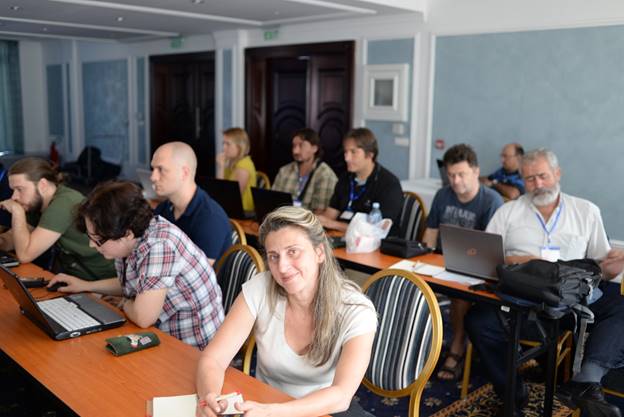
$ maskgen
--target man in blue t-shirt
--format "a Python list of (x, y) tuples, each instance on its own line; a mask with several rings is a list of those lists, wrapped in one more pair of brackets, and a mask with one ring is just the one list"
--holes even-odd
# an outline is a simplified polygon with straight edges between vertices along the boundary
[(480, 181), (484, 184), (496, 190), (504, 197), (511, 200), (516, 199), (525, 192), (525, 188), (524, 181), (519, 170), (521, 160), (524, 153), (523, 147), (517, 143), (511, 143), (504, 146), (500, 156), (502, 167), (486, 177), (481, 177)]
[(219, 204), (209, 197), (207, 193), (196, 185), (195, 176), (197, 161), (194, 151), (188, 144), (181, 142), (169, 142), (159, 147), (154, 154), (151, 162), (152, 170), (151, 180), (156, 194), (167, 199), (156, 207), (155, 212), (176, 225), (191, 238), (194, 243), (203, 250), (212, 265), (232, 244), (232, 228), (226, 213)]
[[(463, 144), (459, 144), (448, 149), (444, 155), (443, 159), (449, 180), (449, 185), (439, 190), (435, 195), (427, 221), (427, 227), (424, 233), (423, 240), (428, 247), (440, 247), (439, 232), (439, 224), (449, 224), (479, 230), (484, 230), (494, 213), (503, 203), (501, 196), (491, 189), (480, 185), (479, 178), (479, 168), (476, 154), (470, 146)], [(465, 335), (463, 323), (464, 317), (471, 305), (467, 300), (451, 299), (451, 312), (450, 316), (453, 333), (453, 338), (445, 359), (437, 375), (439, 379), (448, 380), (454, 380), (459, 378), (461, 372), (465, 347)]]

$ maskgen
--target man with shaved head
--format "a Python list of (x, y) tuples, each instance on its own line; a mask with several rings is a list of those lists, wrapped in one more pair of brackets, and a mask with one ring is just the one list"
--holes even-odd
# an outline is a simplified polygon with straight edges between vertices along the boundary
[(187, 144), (183, 142), (169, 142), (159, 147), (154, 154), (151, 162), (152, 172), (151, 179), (156, 195), (168, 199), (157, 206), (155, 213), (163, 217), (173, 223), (189, 236), (194, 243), (201, 248), (212, 263), (222, 255), (231, 245), (232, 228), (225, 212), (219, 204), (209, 197), (207, 193), (196, 185), (195, 180), (197, 160), (193, 149)]

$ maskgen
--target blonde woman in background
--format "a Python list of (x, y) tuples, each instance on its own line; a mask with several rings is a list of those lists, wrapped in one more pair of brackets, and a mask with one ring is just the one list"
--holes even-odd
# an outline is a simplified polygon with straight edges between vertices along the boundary
[(245, 401), (236, 405), (238, 410), (249, 416), (296, 417), (330, 414), (341, 417), (371, 416), (352, 399), (363, 377), (368, 365), (377, 324), (376, 312), (371, 302), (360, 290), (358, 286), (345, 278), (333, 255), (332, 249), (318, 218), (310, 210), (294, 207), (281, 207), (266, 216), (259, 230), (259, 241), (264, 248), (269, 271), (258, 274), (245, 283), (220, 329), (200, 357), (197, 375), (197, 390), (201, 403), (196, 411), (198, 417), (215, 417), (221, 413), (225, 404), (215, 400), (222, 390), (225, 370), (252, 331), (258, 344), (256, 377), (295, 398), (290, 402), (274, 404)]
[(244, 129), (240, 128), (229, 128), (223, 132), (223, 152), (217, 155), (217, 178), (235, 181), (239, 183), (243, 206), (244, 211), (254, 211), (254, 206), (251, 191), (251, 187), (255, 187), (257, 183), (255, 166), (249, 154), (250, 144), (248, 136)]

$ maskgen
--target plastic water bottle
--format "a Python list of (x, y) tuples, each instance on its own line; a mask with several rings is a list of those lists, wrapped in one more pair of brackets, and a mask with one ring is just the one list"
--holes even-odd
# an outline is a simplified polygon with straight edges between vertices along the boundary
[(382, 221), (383, 217), (380, 208), (380, 204), (377, 202), (373, 202), (371, 211), (369, 213), (367, 218), (368, 222), (372, 224), (376, 224)]

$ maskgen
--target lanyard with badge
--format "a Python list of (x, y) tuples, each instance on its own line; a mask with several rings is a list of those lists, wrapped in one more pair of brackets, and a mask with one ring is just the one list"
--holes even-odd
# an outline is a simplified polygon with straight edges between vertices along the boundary
[(540, 247), (541, 257), (543, 259), (552, 262), (556, 262), (560, 258), (561, 252), (561, 248), (558, 246), (552, 245), (552, 241), (551, 236), (558, 224), (563, 207), (563, 200), (557, 210), (552, 226), (548, 229), (541, 216), (537, 212), (535, 214), (542, 228), (546, 235), (547, 240), (547, 244)]
[(341, 213), (340, 218), (344, 220), (350, 220), (354, 214), (352, 206), (353, 202), (358, 199), (365, 193), (366, 189), (366, 185), (363, 185), (356, 193), (355, 177), (350, 180), (349, 186), (349, 199), (346, 210)]

